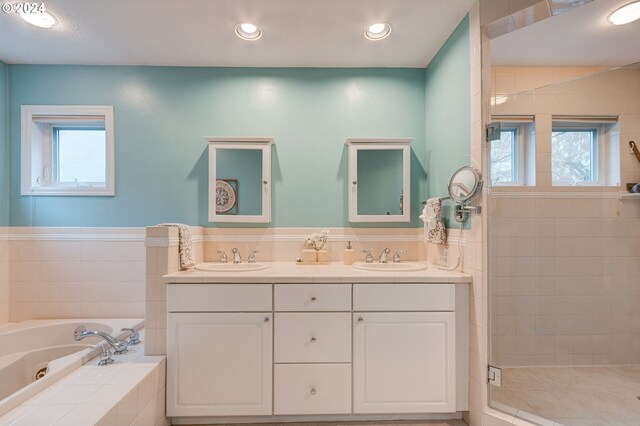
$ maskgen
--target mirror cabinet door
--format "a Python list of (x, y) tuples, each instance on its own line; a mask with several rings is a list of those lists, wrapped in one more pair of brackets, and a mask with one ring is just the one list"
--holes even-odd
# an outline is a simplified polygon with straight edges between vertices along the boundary
[(222, 142), (212, 141), (209, 137), (209, 221), (218, 222), (268, 223), (270, 219), (270, 177), (271, 143), (258, 143), (254, 140), (231, 142), (228, 137)]
[(349, 151), (349, 222), (410, 222), (410, 149), (409, 145), (412, 139), (348, 139)]

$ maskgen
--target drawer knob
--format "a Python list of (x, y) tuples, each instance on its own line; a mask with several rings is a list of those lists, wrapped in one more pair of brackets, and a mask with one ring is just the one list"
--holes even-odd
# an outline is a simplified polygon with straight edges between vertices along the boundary
[(314, 296), (312, 298), (311, 296), (311, 301), (314, 302), (318, 299)]
[(357, 319), (357, 323), (358, 322), (360, 323), (364, 321), (363, 317), (358, 317)]
[(311, 387), (310, 394), (312, 395), (316, 395), (317, 393), (317, 391), (315, 387), (313, 387), (312, 389)]
[(270, 318), (269, 317), (265, 317), (264, 320), (265, 323), (269, 323), (270, 322)]
[(312, 337), (310, 341), (312, 342), (310, 343), (316, 343), (317, 341), (316, 337)]

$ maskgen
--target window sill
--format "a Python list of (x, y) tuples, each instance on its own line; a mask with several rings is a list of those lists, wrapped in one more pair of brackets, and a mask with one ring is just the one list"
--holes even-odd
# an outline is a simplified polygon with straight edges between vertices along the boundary
[(26, 196), (115, 196), (115, 191), (111, 188), (95, 188), (85, 187), (75, 188), (53, 187), (38, 187), (36, 188), (32, 188), (27, 191), (22, 191), (21, 195)]

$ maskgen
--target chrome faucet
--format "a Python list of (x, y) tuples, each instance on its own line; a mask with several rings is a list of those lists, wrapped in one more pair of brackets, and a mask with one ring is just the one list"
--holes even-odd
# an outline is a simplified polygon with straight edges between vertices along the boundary
[(402, 254), (407, 252), (407, 250), (399, 250), (397, 251), (396, 251), (392, 259), (393, 259), (393, 263), (399, 263), (401, 259), (400, 256)]
[(373, 263), (373, 257), (371, 253), (371, 250), (361, 250), (361, 252), (366, 254), (365, 259), (365, 263)]
[(87, 337), (98, 337), (102, 339), (108, 343), (114, 350), (116, 354), (122, 354), (126, 352), (129, 342), (117, 339), (110, 335), (104, 332), (96, 330), (89, 330), (83, 325), (79, 325), (74, 332), (74, 338), (77, 342)]
[(251, 251), (248, 257), (247, 262), (250, 263), (256, 263), (256, 258), (255, 253), (259, 252), (257, 251), (259, 250), (254, 250), (252, 251)]
[(232, 248), (233, 259), (233, 263), (236, 264), (241, 263), (242, 261), (240, 253), (238, 249), (234, 247), (235, 248)]
[(387, 259), (387, 255), (392, 251), (388, 248), (385, 248), (380, 255), (379, 260), (380, 263), (388, 263)]
[(216, 252), (221, 254), (219, 261), (219, 262), (224, 264), (228, 263), (228, 258), (226, 252), (222, 250), (216, 250), (218, 251)]

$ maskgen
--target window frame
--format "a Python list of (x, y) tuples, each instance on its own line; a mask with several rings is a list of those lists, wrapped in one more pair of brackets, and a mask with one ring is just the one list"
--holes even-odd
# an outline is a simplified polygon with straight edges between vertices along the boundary
[[(21, 105), (21, 195), (60, 196), (115, 196), (114, 130), (113, 106)], [(55, 182), (53, 178), (53, 133), (55, 128), (104, 128), (105, 134), (105, 184), (94, 182), (66, 183)], [(41, 124), (42, 128), (39, 132), (33, 132), (37, 124)], [(95, 124), (103, 121), (104, 126)]]
[[(509, 131), (515, 132), (515, 136), (512, 148), (514, 154), (512, 157), (512, 170), (514, 171), (512, 174), (516, 179), (511, 181), (495, 182), (493, 180), (493, 176), (490, 176), (491, 186), (524, 186), (525, 182), (524, 175), (525, 177), (525, 154), (524, 139), (525, 123), (501, 122), (501, 127), (500, 132)], [(492, 145), (490, 142), (489, 147), (490, 152), (489, 159), (489, 170), (490, 172), (492, 167), (491, 158), (491, 153)]]
[[(555, 187), (574, 187), (605, 186), (606, 137), (605, 124), (596, 122), (575, 122), (559, 120), (553, 120), (552, 124), (550, 146), (550, 159), (551, 163), (550, 174), (551, 185)], [(591, 174), (592, 180), (584, 182), (554, 182), (553, 175), (553, 134), (559, 131), (591, 131), (595, 136), (595, 142), (592, 137), (591, 150)], [(595, 147), (595, 155), (593, 153)]]

